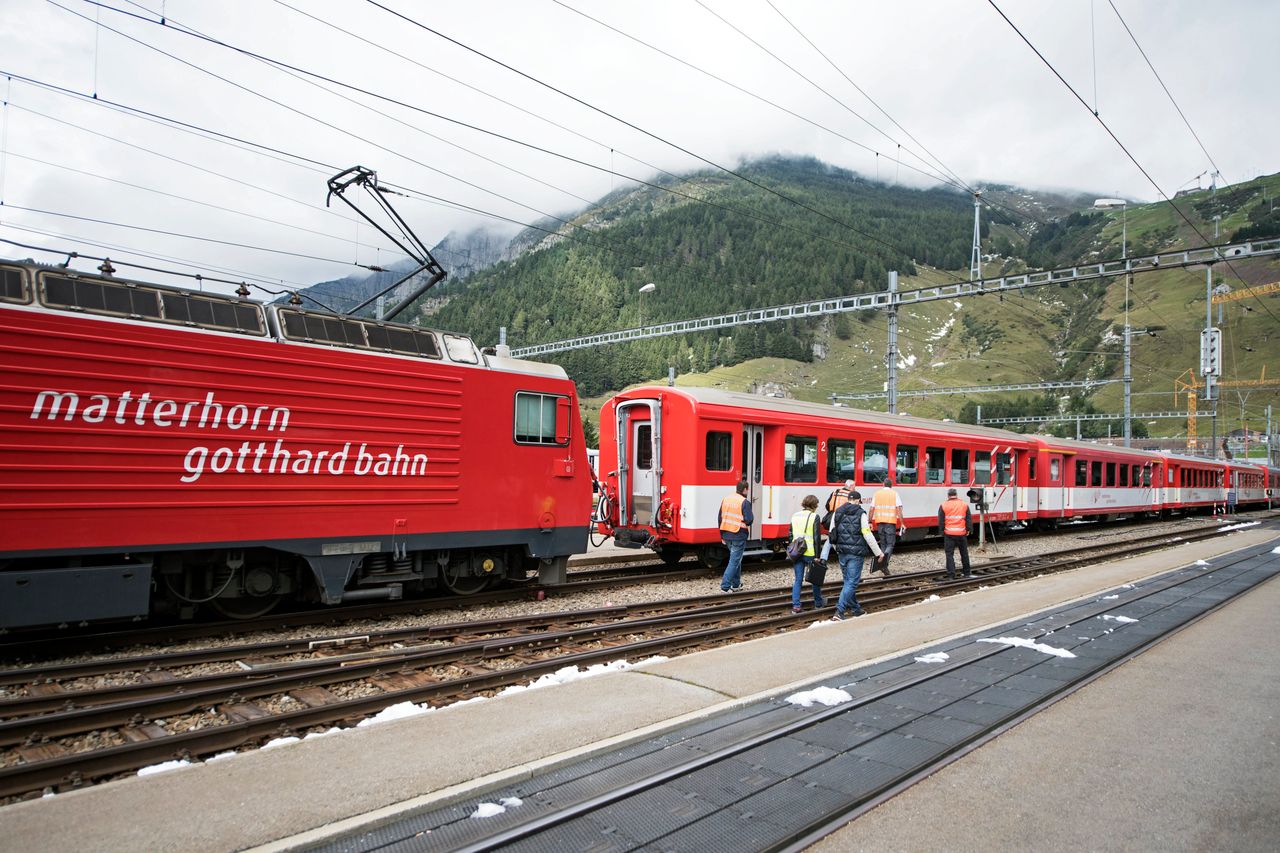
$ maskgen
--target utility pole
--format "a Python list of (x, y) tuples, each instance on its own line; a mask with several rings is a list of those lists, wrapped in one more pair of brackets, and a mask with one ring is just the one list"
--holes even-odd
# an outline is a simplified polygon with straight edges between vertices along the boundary
[(973, 242), (971, 256), (970, 281), (976, 281), (982, 279), (981, 264), (980, 233), (980, 215), (981, 191), (974, 191), (974, 219)]
[[(1216, 360), (1213, 356), (1214, 340), (1214, 330), (1212, 326), (1212, 262), (1206, 265), (1206, 325), (1202, 340), (1202, 371), (1205, 381), (1205, 401), (1212, 404), (1215, 399)], [(1212, 422), (1212, 435), (1210, 447), (1210, 459), (1217, 459), (1216, 427), (1217, 423), (1217, 408), (1214, 404)]]
[(898, 271), (889, 271), (888, 276), (889, 304), (888, 313), (888, 338), (887, 373), (888, 413), (897, 414), (897, 379), (896, 370), (898, 326), (898, 307), (897, 303)]

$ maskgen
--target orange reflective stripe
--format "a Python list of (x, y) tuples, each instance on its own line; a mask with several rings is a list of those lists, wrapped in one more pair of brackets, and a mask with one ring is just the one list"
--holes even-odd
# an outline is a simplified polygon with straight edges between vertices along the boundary
[(887, 487), (877, 491), (873, 497), (872, 522), (878, 524), (882, 523), (889, 524), (897, 523), (897, 498), (895, 493)]
[(720, 510), (721, 523), (720, 530), (728, 532), (736, 532), (741, 530), (745, 527), (742, 509), (745, 497), (736, 493), (723, 498)]
[(968, 508), (967, 503), (955, 497), (944, 502), (941, 507), (945, 520), (944, 531), (945, 535), (965, 535), (967, 532), (965, 520)]

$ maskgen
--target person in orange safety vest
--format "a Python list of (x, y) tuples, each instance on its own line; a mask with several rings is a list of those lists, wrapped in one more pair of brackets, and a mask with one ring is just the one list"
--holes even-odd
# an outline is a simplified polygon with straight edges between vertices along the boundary
[(906, 531), (901, 497), (894, 489), (892, 479), (886, 479), (880, 489), (873, 494), (871, 513), (871, 522), (884, 557), (875, 568), (882, 572), (885, 577), (890, 576), (889, 563), (899, 534)]
[(967, 547), (967, 538), (971, 525), (971, 517), (969, 504), (958, 498), (956, 489), (948, 489), (948, 499), (941, 504), (938, 513), (938, 525), (944, 536), (944, 549), (946, 565), (946, 579), (955, 579), (954, 549), (959, 548), (961, 556), (964, 577), (972, 577), (972, 572)]
[(722, 500), (717, 519), (722, 541), (728, 549), (729, 561), (721, 581), (721, 590), (725, 592), (735, 592), (742, 589), (741, 566), (744, 551), (754, 519), (751, 502), (746, 497), (750, 485), (745, 478), (738, 483), (734, 494), (727, 496)]

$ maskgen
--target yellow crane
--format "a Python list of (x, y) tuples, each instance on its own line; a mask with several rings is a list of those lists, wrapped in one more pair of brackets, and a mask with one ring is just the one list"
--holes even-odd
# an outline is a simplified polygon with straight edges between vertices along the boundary
[(1237, 289), (1228, 292), (1212, 295), (1211, 304), (1218, 304), (1275, 293), (1280, 293), (1280, 282), (1253, 287)]
[[(1187, 436), (1188, 451), (1194, 453), (1199, 449), (1196, 425), (1198, 392), (1203, 386), (1194, 370), (1186, 370), (1175, 382), (1175, 406), (1178, 405), (1178, 396), (1185, 393), (1188, 413)], [(1266, 367), (1264, 364), (1258, 380), (1220, 380), (1213, 383), (1219, 388), (1243, 388), (1258, 389), (1270, 387), (1280, 388), (1280, 380), (1269, 380), (1265, 378)], [(1273, 286), (1280, 291), (1280, 282)], [(1231, 297), (1236, 294), (1226, 294)]]

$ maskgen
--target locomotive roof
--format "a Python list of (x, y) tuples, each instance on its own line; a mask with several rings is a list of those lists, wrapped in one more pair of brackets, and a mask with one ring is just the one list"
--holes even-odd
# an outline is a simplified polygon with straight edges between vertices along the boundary
[(993, 428), (954, 422), (946, 422), (907, 415), (897, 415), (784, 398), (777, 398), (704, 387), (658, 387), (634, 388), (628, 394), (647, 391), (681, 394), (701, 405), (716, 405), (762, 409), (770, 411), (882, 424), (888, 427), (908, 427), (926, 430), (944, 430), (954, 433), (1005, 442), (1027, 442), (1034, 437)]
[(442, 359), (512, 372), (567, 378), (562, 367), (517, 359), (482, 356), (469, 336), (407, 324), (306, 309), (290, 304), (266, 303), (253, 299), (76, 270), (32, 262), (0, 259), (0, 302), (107, 317), (128, 322), (154, 323), (224, 333), (271, 337), (284, 341), (398, 356)]

